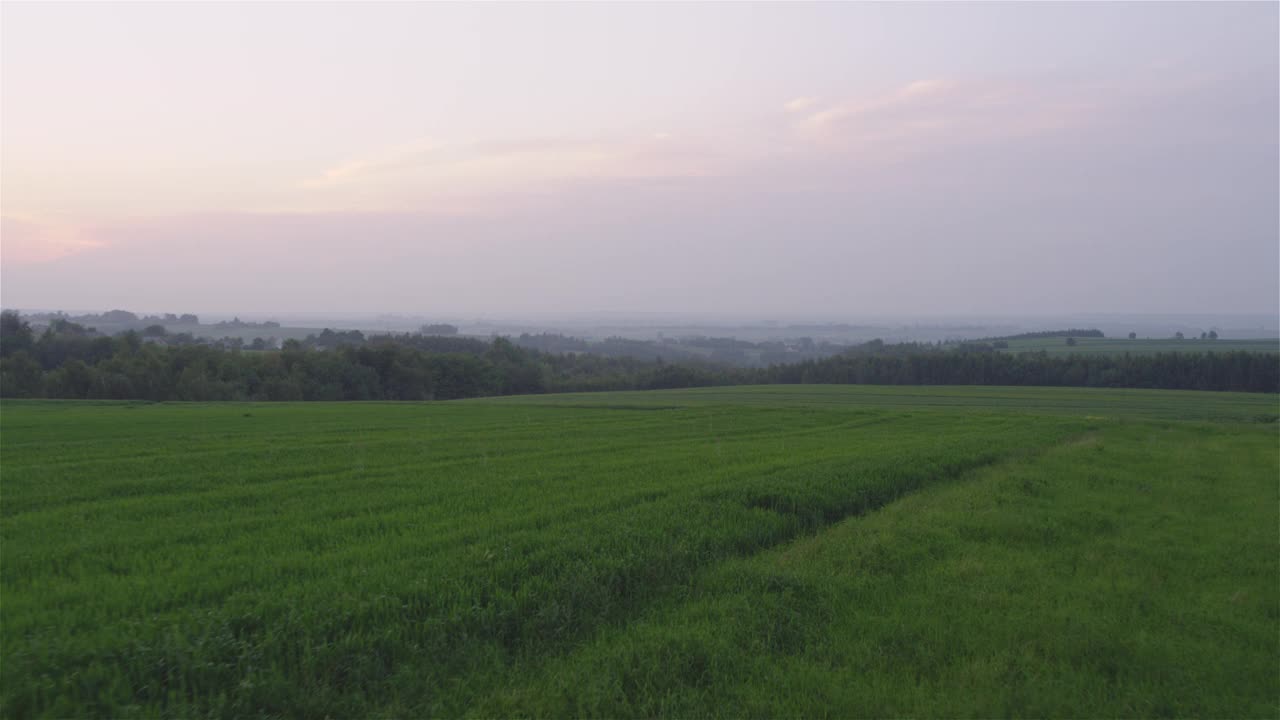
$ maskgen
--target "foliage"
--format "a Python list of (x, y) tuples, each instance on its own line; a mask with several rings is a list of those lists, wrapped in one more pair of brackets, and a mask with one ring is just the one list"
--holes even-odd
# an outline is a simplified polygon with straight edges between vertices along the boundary
[(1254, 352), (1158, 353), (1150, 355), (1051, 355), (1047, 353), (1011, 353), (988, 351), (917, 351), (876, 354), (853, 353), (823, 360), (772, 367), (762, 373), (767, 383), (821, 383), (897, 385), (982, 385), (1147, 388), (1280, 392), (1280, 355)]
[(707, 361), (685, 360), (678, 363), (582, 353), (551, 354), (532, 350), (501, 337), (486, 341), (462, 337), (411, 335), (367, 337), (359, 331), (325, 331), (302, 340), (287, 340), (280, 352), (254, 344), (247, 353), (238, 337), (214, 345), (198, 343), (188, 334), (157, 334), (128, 332), (114, 337), (97, 335), (69, 321), (57, 320), (37, 338), (26, 321), (6, 313), (0, 320), (0, 395), (7, 397), (43, 397), (69, 399), (222, 400), (421, 400), (585, 390), (659, 389), (738, 384), (780, 383), (956, 385), (1028, 385), (1148, 388), (1280, 392), (1280, 355), (1251, 352), (1164, 353), (1137, 356), (1020, 354), (997, 352), (994, 346), (976, 343), (957, 346), (871, 341), (838, 356), (754, 369), (731, 367)]
[(146, 325), (163, 323), (174, 324), (195, 325), (199, 323), (199, 317), (193, 314), (183, 314), (165, 313), (161, 315), (146, 315), (140, 316), (132, 312), (118, 309), (96, 314), (70, 315), (64, 312), (40, 313), (30, 313), (26, 317), (42, 322), (50, 322), (62, 320), (84, 325), (103, 324), (130, 326), (140, 328)]
[(1061, 338), (1075, 337), (1080, 338), (1105, 338), (1104, 332), (1097, 329), (1081, 329), (1071, 328), (1073, 329), (1029, 332), (987, 339), (991, 340), (1000, 340), (1004, 341), (1038, 339)]
[(752, 342), (733, 338), (698, 336), (644, 340), (614, 336), (592, 341), (556, 333), (523, 334), (512, 340), (522, 346), (552, 354), (575, 353), (588, 353), (610, 357), (624, 357), (650, 361), (662, 360), (686, 363), (712, 362), (735, 367), (764, 367), (772, 364), (827, 357), (851, 350), (852, 346), (814, 340), (808, 337)]
[(1280, 339), (1252, 338), (1248, 339), (1240, 338), (1228, 340), (1217, 339), (1207, 332), (1205, 339), (1193, 337), (1180, 340), (1173, 338), (1145, 339), (1107, 338), (1071, 338), (1077, 341), (1074, 345), (1065, 345), (1061, 339), (1021, 340), (1008, 342), (1007, 347), (999, 348), (999, 342), (991, 343), (995, 347), (1012, 353), (1035, 352), (1045, 351), (1050, 354), (1069, 354), (1150, 355), (1158, 353), (1192, 353), (1241, 351), (1280, 354)]

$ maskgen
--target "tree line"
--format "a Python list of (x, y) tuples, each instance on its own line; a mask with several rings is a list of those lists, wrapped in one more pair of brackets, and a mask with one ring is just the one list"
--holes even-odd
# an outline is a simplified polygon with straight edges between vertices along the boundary
[(1073, 329), (1029, 332), (984, 339), (988, 341), (1004, 341), (1061, 338), (1105, 338), (1104, 332), (1096, 328), (1086, 329), (1071, 328)]
[(252, 351), (198, 344), (172, 346), (149, 343), (136, 331), (112, 336), (93, 335), (71, 322), (55, 323), (38, 335), (17, 313), (0, 313), (0, 397), (171, 400), (424, 400), (554, 392), (673, 388), (738, 384), (776, 383), (1034, 385), (1280, 392), (1280, 355), (1254, 352), (1160, 353), (1149, 355), (1049, 355), (1045, 353), (1002, 354), (982, 345), (952, 347), (917, 343), (889, 344), (874, 340), (837, 356), (758, 368), (732, 367), (708, 362), (610, 357), (581, 352), (557, 354), (521, 347), (507, 338), (479, 339), (429, 335), (365, 336), (357, 332), (327, 332), (304, 341), (287, 341), (281, 350)]
[(548, 353), (588, 353), (613, 357), (632, 357), (651, 360), (664, 359), (680, 362), (705, 360), (715, 364), (743, 367), (765, 367), (769, 365), (826, 357), (849, 351), (853, 346), (805, 337), (753, 342), (734, 338), (699, 336), (645, 340), (615, 336), (591, 341), (576, 337), (546, 332), (538, 334), (524, 333), (511, 339), (518, 345)]
[(1053, 355), (1043, 352), (1010, 353), (960, 349), (936, 351), (922, 350), (908, 354), (854, 354), (769, 368), (764, 373), (770, 383), (832, 383), (837, 384), (1054, 386), (1268, 392), (1280, 392), (1280, 354), (1246, 351), (1101, 355), (1083, 354)]

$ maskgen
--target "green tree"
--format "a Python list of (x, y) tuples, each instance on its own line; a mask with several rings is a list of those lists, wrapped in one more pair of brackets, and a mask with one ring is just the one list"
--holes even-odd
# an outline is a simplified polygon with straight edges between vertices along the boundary
[(438, 335), (449, 336), (456, 335), (459, 331), (458, 327), (447, 323), (436, 323), (421, 326), (419, 332), (424, 335)]
[(0, 313), (0, 355), (8, 356), (18, 352), (30, 349), (34, 340), (32, 328), (16, 311), (6, 310)]
[(0, 397), (40, 397), (43, 393), (43, 373), (41, 367), (24, 348), (0, 359)]

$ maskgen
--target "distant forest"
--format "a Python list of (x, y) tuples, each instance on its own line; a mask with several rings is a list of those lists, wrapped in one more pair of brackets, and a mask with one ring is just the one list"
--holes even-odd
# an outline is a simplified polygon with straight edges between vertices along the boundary
[(991, 338), (987, 339), (991, 341), (1001, 341), (1024, 340), (1057, 338), (1061, 337), (1092, 338), (1101, 338), (1105, 337), (1101, 330), (1094, 329), (1069, 329), (1061, 330), (1030, 332)]
[(1280, 355), (1250, 352), (1159, 353), (1147, 355), (1060, 355), (997, 352), (990, 342), (942, 345), (872, 341), (828, 357), (754, 368), (734, 367), (709, 361), (605, 356), (585, 351), (555, 352), (523, 347), (502, 336), (488, 340), (424, 334), (366, 337), (357, 331), (327, 331), (303, 341), (287, 340), (281, 349), (256, 351), (198, 343), (180, 344), (159, 343), (133, 330), (114, 336), (98, 335), (75, 323), (58, 319), (39, 334), (15, 312), (0, 313), (0, 397), (169, 400), (421, 400), (554, 392), (666, 388), (773, 383), (1025, 385), (1280, 392)]

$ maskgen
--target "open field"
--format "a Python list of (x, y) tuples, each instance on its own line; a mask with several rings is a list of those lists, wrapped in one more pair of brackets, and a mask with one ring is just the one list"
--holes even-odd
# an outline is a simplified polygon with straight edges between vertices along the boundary
[(6, 401), (0, 414), (0, 591), (0, 716), (619, 716), (1188, 715), (1275, 717), (1280, 711), (1280, 452), (1276, 395), (1029, 388), (763, 386), (670, 391), (513, 397), (443, 403), (173, 404)]
[(1006, 352), (1044, 351), (1053, 354), (1087, 353), (1092, 354), (1151, 354), (1163, 352), (1179, 352), (1190, 353), (1244, 351), (1280, 353), (1280, 339), (1201, 340), (1197, 339), (1138, 339), (1130, 340), (1126, 338), (1076, 338), (1076, 346), (1067, 346), (1065, 338), (1049, 338), (1010, 340)]

